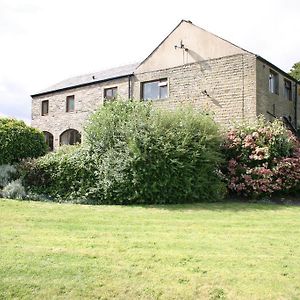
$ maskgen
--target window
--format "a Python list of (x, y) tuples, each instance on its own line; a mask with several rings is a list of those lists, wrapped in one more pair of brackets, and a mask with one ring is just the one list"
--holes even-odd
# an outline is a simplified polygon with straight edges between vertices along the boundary
[(114, 87), (110, 88), (104, 89), (104, 99), (109, 100), (114, 100), (116, 98), (117, 94), (117, 87)]
[(75, 108), (75, 99), (74, 95), (70, 96), (67, 96), (66, 101), (66, 112), (74, 112)]
[(69, 129), (65, 131), (60, 135), (60, 145), (71, 145), (80, 144), (81, 142), (81, 135), (77, 130), (73, 129)]
[(48, 148), (49, 151), (53, 151), (53, 135), (50, 133), (46, 131), (43, 131), (44, 136), (46, 144), (47, 144)]
[(277, 73), (272, 70), (270, 70), (269, 79), (269, 90), (270, 92), (275, 94), (279, 94), (279, 92), (278, 85), (279, 87), (278, 73)]
[(163, 79), (155, 81), (147, 82), (142, 83), (142, 99), (147, 100), (151, 100), (164, 99), (168, 97), (168, 84), (167, 79)]
[(284, 82), (284, 93), (285, 99), (290, 100), (292, 100), (292, 85), (291, 81), (285, 79)]
[(48, 115), (49, 109), (49, 102), (48, 100), (44, 100), (43, 102), (42, 100), (41, 115), (43, 116)]

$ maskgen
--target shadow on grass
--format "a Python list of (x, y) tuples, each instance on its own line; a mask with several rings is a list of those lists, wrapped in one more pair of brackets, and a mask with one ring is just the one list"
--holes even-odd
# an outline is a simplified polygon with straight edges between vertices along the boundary
[(287, 204), (271, 202), (266, 203), (262, 203), (244, 202), (230, 199), (230, 200), (224, 202), (204, 203), (179, 204), (159, 205), (144, 205), (138, 206), (147, 209), (160, 209), (172, 211), (198, 211), (208, 210), (211, 211), (230, 211), (234, 212), (247, 211), (268, 211), (281, 210), (294, 205), (292, 204)]
[[(163, 210), (183, 212), (192, 211), (212, 211), (221, 212), (225, 211), (236, 212), (247, 211), (251, 212), (258, 211), (273, 211), (285, 209), (288, 207), (300, 207), (299, 197), (284, 200), (280, 199), (276, 199), (254, 202), (248, 201), (243, 198), (242, 199), (236, 198), (231, 198), (218, 202), (201, 202), (197, 203), (177, 204), (125, 204), (121, 205), (121, 204), (116, 205), (112, 204), (104, 204), (84, 203), (80, 201), (74, 201), (49, 201), (33, 200), (14, 200), (14, 201), (25, 202), (34, 202), (43, 203), (69, 205), (67, 204), (74, 205), (72, 204), (81, 205), (96, 207), (107, 206), (140, 208), (147, 209), (158, 209)], [(1, 200), (12, 201), (11, 199), (0, 199)]]

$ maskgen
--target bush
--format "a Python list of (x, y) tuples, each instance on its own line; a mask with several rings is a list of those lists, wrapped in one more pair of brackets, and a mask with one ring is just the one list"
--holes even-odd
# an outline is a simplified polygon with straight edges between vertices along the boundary
[(46, 146), (43, 134), (37, 130), (27, 125), (22, 121), (6, 118), (0, 118), (0, 164), (11, 164), (20, 161), (21, 159), (31, 157), (31, 158), (40, 156), (46, 153), (47, 146)]
[(51, 152), (44, 156), (37, 159), (28, 159), (21, 162), (18, 167), (18, 171), (25, 185), (35, 194), (48, 195), (58, 199), (76, 199), (81, 198), (82, 202), (89, 197), (88, 192), (91, 186), (95, 185), (95, 179), (93, 162), (86, 147), (78, 146), (64, 146), (59, 148), (56, 152)]
[(6, 186), (9, 182), (13, 180), (16, 174), (16, 169), (14, 166), (10, 165), (0, 165), (0, 189)]
[(25, 188), (23, 186), (20, 180), (16, 180), (11, 182), (7, 185), (6, 185), (2, 191), (2, 195), (4, 198), (15, 199), (24, 199), (26, 196)]
[(133, 101), (120, 101), (105, 106), (92, 116), (86, 128), (86, 138), (91, 148), (91, 152), (97, 157), (97, 167), (99, 202), (127, 203), (178, 203), (198, 201), (215, 201), (222, 198), (224, 189), (222, 184), (215, 172), (221, 160), (221, 155), (219, 147), (221, 141), (217, 126), (210, 116), (189, 108), (184, 108), (174, 111), (168, 111), (154, 110), (149, 103)]
[(223, 171), (228, 187), (232, 194), (236, 194), (252, 198), (258, 198), (271, 195), (277, 193), (289, 193), (299, 189), (300, 175), (300, 156), (299, 145), (292, 133), (286, 129), (281, 121), (277, 120), (271, 123), (260, 117), (256, 122), (250, 123), (245, 123), (235, 127), (228, 132), (226, 140), (223, 149), (227, 159), (227, 164)]
[(28, 162), (23, 171), (25, 183), (31, 185), (31, 189), (38, 193), (46, 191), (52, 196), (98, 204), (169, 203), (179, 203), (199, 201), (217, 201), (223, 197), (225, 188), (216, 171), (222, 160), (220, 149), (221, 138), (217, 127), (210, 116), (187, 108), (175, 111), (165, 111), (153, 110), (151, 105), (147, 103), (134, 101), (118, 101), (113, 103), (108, 103), (94, 114), (90, 119), (85, 130), (85, 145), (68, 150), (63, 148), (56, 153), (51, 153), (32, 162)]

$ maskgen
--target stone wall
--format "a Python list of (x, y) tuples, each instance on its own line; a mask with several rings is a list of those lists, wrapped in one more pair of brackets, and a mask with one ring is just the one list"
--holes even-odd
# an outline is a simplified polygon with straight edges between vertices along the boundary
[[(268, 118), (272, 118), (268, 112), (272, 113), (275, 103), (275, 112), (277, 117), (290, 115), (294, 121), (294, 100), (290, 101), (284, 98), (284, 73), (279, 73), (279, 95), (269, 93), (269, 72), (271, 67), (259, 60), (252, 54), (237, 54), (230, 56), (213, 59), (157, 71), (138, 73), (131, 77), (131, 96), (137, 100), (141, 98), (141, 87), (143, 82), (161, 79), (168, 79), (168, 99), (153, 100), (154, 106), (166, 109), (175, 109), (183, 105), (190, 105), (196, 109), (209, 111), (213, 114), (216, 121), (225, 126), (229, 125), (233, 121), (240, 121), (244, 119), (254, 119), (257, 115), (262, 114)], [(59, 145), (59, 137), (66, 129), (75, 129), (82, 133), (83, 125), (91, 113), (95, 111), (103, 102), (104, 89), (117, 86), (119, 96), (128, 99), (128, 76), (118, 79), (55, 92), (40, 96), (34, 96), (32, 102), (32, 126), (36, 127), (43, 131), (48, 131), (54, 135), (54, 149)], [(70, 95), (75, 95), (75, 112), (66, 112), (66, 97)], [(42, 100), (49, 100), (49, 114), (41, 117), (41, 104)], [(295, 81), (293, 86), (293, 100), (296, 92)], [(298, 122), (300, 109), (298, 105)]]
[(147, 81), (168, 78), (169, 95), (168, 99), (157, 100), (153, 101), (155, 105), (162, 108), (173, 109), (182, 105), (190, 105), (197, 109), (204, 109), (213, 112), (215, 120), (223, 125), (228, 124), (232, 121), (238, 121), (244, 118), (256, 118), (256, 57), (251, 54), (238, 54), (234, 55), (193, 63), (178, 67), (151, 72), (135, 74), (133, 89), (134, 98), (139, 99), (141, 90), (141, 83)]
[[(128, 98), (128, 78), (124, 77), (124, 78), (114, 80), (110, 80), (105, 82), (74, 88), (63, 91), (59, 91), (40, 96), (34, 96), (32, 100), (32, 126), (44, 131), (50, 132), (54, 137), (54, 148), (59, 147), (59, 137), (66, 129), (75, 129), (82, 133), (84, 123), (92, 112), (94, 112), (103, 102), (104, 89), (117, 86), (120, 96)], [(66, 96), (75, 95), (75, 112), (66, 112)], [(41, 115), (41, 104), (43, 100), (49, 100), (49, 111), (48, 115), (44, 116)]]
[[(293, 81), (289, 78), (282, 72), (281, 72), (276, 68), (266, 62), (257, 59), (257, 99), (257, 115), (264, 114), (268, 120), (273, 120), (275, 115), (278, 118), (285, 116), (288, 118), (290, 116), (293, 125), (295, 126), (295, 97), (297, 92), (296, 81)], [(278, 74), (279, 84), (278, 94), (272, 93), (269, 90), (269, 81), (270, 69)], [(286, 99), (284, 92), (284, 80), (286, 79), (292, 82), (292, 100)], [(300, 113), (299, 108), (297, 113), (298, 117), (298, 127), (299, 125), (299, 117)], [(299, 95), (298, 98), (299, 101)]]

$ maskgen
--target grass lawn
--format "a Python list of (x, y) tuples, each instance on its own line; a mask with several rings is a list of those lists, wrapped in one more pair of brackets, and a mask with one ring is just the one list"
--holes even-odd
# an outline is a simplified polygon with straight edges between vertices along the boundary
[(269, 205), (231, 203), (227, 204), (207, 204), (141, 207), (101, 206), (89, 206), (35, 202), (25, 202), (1, 199), (0, 204), (0, 299), (22, 298), (27, 299), (90, 299), (94, 298), (103, 299), (294, 299), (300, 299), (300, 207)]

